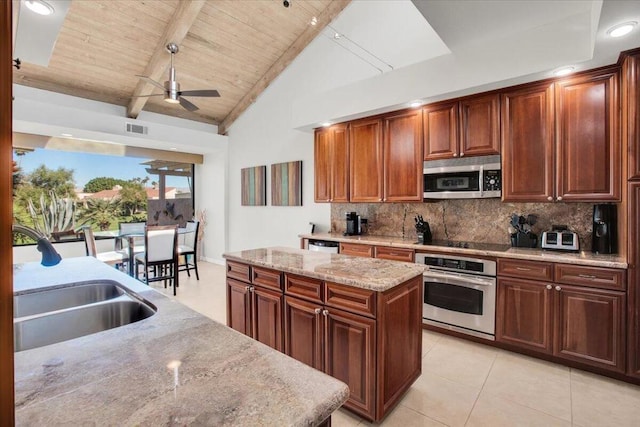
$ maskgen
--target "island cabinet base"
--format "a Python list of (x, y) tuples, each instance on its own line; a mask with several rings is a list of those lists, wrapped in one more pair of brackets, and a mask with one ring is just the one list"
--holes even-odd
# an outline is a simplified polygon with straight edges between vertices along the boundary
[[(343, 407), (370, 421), (379, 422), (390, 412), (421, 373), (422, 329), (422, 276), (420, 275), (384, 291), (376, 291), (284, 272), (282, 276), (284, 280), (282, 318), (277, 319), (270, 315), (263, 329), (278, 331), (282, 327), (284, 353), (300, 361), (342, 381), (349, 386), (350, 396)], [(228, 305), (228, 325), (252, 337), (250, 330), (256, 331), (256, 321), (251, 328), (244, 328), (251, 318), (244, 309), (238, 310), (245, 304), (250, 304), (243, 294), (245, 289), (251, 291), (253, 284), (250, 279), (253, 274), (246, 273), (246, 286), (238, 284), (236, 271), (249, 271), (258, 267), (248, 266), (239, 266), (228, 260)], [(273, 348), (280, 349), (278, 345), (270, 344)]]

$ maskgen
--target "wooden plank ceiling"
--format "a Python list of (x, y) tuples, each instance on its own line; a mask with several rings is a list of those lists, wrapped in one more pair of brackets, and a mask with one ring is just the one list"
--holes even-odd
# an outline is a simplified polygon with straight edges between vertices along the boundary
[[(351, 0), (290, 0), (291, 6), (285, 9), (281, 0), (91, 0), (73, 0), (57, 40), (48, 67), (23, 62), (21, 69), (14, 71), (14, 83), (95, 100), (126, 106), (130, 117), (136, 117), (140, 109), (218, 125), (220, 134), (224, 134), (231, 124), (333, 18), (338, 15)], [(216, 89), (222, 94), (220, 98), (185, 97), (200, 108), (192, 113), (178, 105), (165, 102), (162, 96), (147, 98), (131, 98), (135, 95), (144, 95), (163, 92), (135, 76), (146, 75), (162, 83), (167, 80), (170, 55), (164, 47), (169, 42), (178, 43), (180, 50), (173, 60), (181, 90)], [(318, 20), (316, 25), (309, 24), (314, 16)]]

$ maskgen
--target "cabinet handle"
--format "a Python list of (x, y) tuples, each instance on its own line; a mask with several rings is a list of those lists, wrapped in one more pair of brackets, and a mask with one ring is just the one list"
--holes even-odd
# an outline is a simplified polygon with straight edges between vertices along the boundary
[(552, 201), (553, 199), (553, 197), (549, 196), (547, 198), (548, 201)]
[(517, 270), (524, 271), (529, 271), (532, 269), (528, 268), (520, 267), (516, 267)]
[(329, 312), (327, 309), (324, 309), (322, 312), (322, 313), (324, 316), (328, 316)]
[(595, 279), (598, 277), (594, 275), (579, 274), (578, 276), (582, 278), (589, 279)]
[(320, 314), (322, 310), (320, 309), (322, 308), (316, 308), (315, 307), (314, 312), (316, 315)]
[(254, 286), (250, 286), (249, 288), (249, 292), (254, 292), (255, 289)]
[(464, 155), (464, 154), (462, 151), (460, 154), (460, 157), (463, 157)]
[(557, 201), (562, 201), (563, 199), (563, 197), (562, 196), (558, 196), (557, 199)]
[(557, 291), (561, 291), (562, 288), (560, 286), (556, 286), (555, 289)]
[(552, 289), (552, 285), (548, 284), (546, 285), (546, 289), (551, 290)]
[(455, 153), (454, 152), (453, 157), (457, 157), (458, 155), (459, 154)]
[(245, 286), (245, 290), (249, 292), (251, 291), (251, 286)]

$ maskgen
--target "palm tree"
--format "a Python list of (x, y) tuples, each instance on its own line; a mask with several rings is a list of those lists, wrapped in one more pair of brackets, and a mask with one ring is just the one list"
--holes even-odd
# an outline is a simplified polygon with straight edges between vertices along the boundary
[(85, 205), (81, 210), (79, 216), (80, 222), (85, 225), (88, 224), (97, 225), (101, 231), (109, 229), (112, 222), (114, 222), (118, 220), (121, 209), (120, 198), (113, 198), (108, 200), (102, 199), (84, 199)]

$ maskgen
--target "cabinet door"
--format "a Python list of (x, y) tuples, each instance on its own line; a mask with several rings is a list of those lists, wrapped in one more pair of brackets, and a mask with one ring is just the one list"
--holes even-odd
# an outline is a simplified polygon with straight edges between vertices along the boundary
[(384, 143), (383, 147), (384, 159), (384, 201), (390, 202), (409, 201), (423, 201), (423, 195), (422, 119), (421, 110), (412, 110), (384, 118)]
[(554, 114), (553, 84), (546, 84), (527, 87), (502, 94), (501, 99), (501, 132), (503, 181), (502, 200), (513, 202), (545, 202), (554, 200), (554, 134), (553, 130)]
[(375, 320), (333, 308), (324, 308), (323, 313), (326, 318), (326, 346), (325, 373), (349, 385), (350, 397), (345, 406), (359, 413), (375, 419), (375, 348), (376, 324)]
[(424, 160), (434, 160), (451, 158), (458, 156), (458, 101), (454, 102), (446, 102), (429, 105), (423, 108), (424, 153)]
[(348, 132), (348, 126), (344, 124), (340, 124), (331, 127), (332, 132), (331, 155), (331, 202), (349, 202), (349, 154), (348, 149), (349, 145)]
[(282, 318), (283, 296), (281, 293), (256, 286), (252, 292), (252, 311), (253, 317), (252, 322), (253, 334), (253, 338), (279, 351), (283, 352)]
[(367, 257), (372, 258), (374, 255), (374, 246), (362, 244), (340, 243), (340, 254), (354, 256)]
[(506, 278), (498, 278), (498, 286), (496, 320), (496, 341), (545, 353), (552, 353), (553, 337), (552, 327), (553, 313), (552, 299), (553, 297), (552, 284), (543, 282)]
[(249, 336), (252, 336), (251, 317), (251, 295), (250, 291), (251, 285), (232, 279), (227, 279), (227, 326)]
[(622, 84), (623, 103), (622, 107), (623, 127), (622, 126), (623, 138), (627, 140), (629, 157), (628, 162), (628, 179), (640, 179), (640, 51), (634, 55), (629, 56), (624, 60), (622, 70), (623, 81)]
[(285, 296), (285, 353), (297, 360), (319, 370), (323, 370), (323, 348), (322, 346), (323, 340), (324, 316), (321, 315), (322, 306), (296, 298)]
[(590, 202), (607, 201), (619, 201), (621, 190), (621, 152), (618, 127), (619, 103), (617, 69), (611, 71), (585, 75), (556, 83), (556, 137), (557, 153), (556, 192), (557, 200)]
[(315, 130), (314, 147), (314, 202), (330, 202), (331, 198), (331, 130), (327, 128)]
[(556, 285), (555, 334), (554, 355), (567, 359), (581, 362), (590, 365), (621, 372), (625, 370), (624, 358), (625, 340), (625, 333), (623, 315), (626, 302), (625, 294), (621, 292), (591, 289), (564, 285)]
[(500, 125), (499, 93), (489, 95), (467, 98), (460, 101), (460, 156), (495, 155), (500, 154)]
[(351, 123), (350, 130), (349, 144), (350, 202), (379, 202), (383, 200), (383, 168), (382, 125), (381, 120), (376, 119), (372, 120), (368, 119)]
[(628, 340), (628, 367), (627, 374), (640, 378), (640, 271), (640, 248), (637, 243), (640, 242), (640, 181), (629, 183), (628, 190), (628, 212), (629, 224), (627, 245), (628, 251), (627, 253), (629, 266), (628, 273), (628, 323), (629, 327)]

